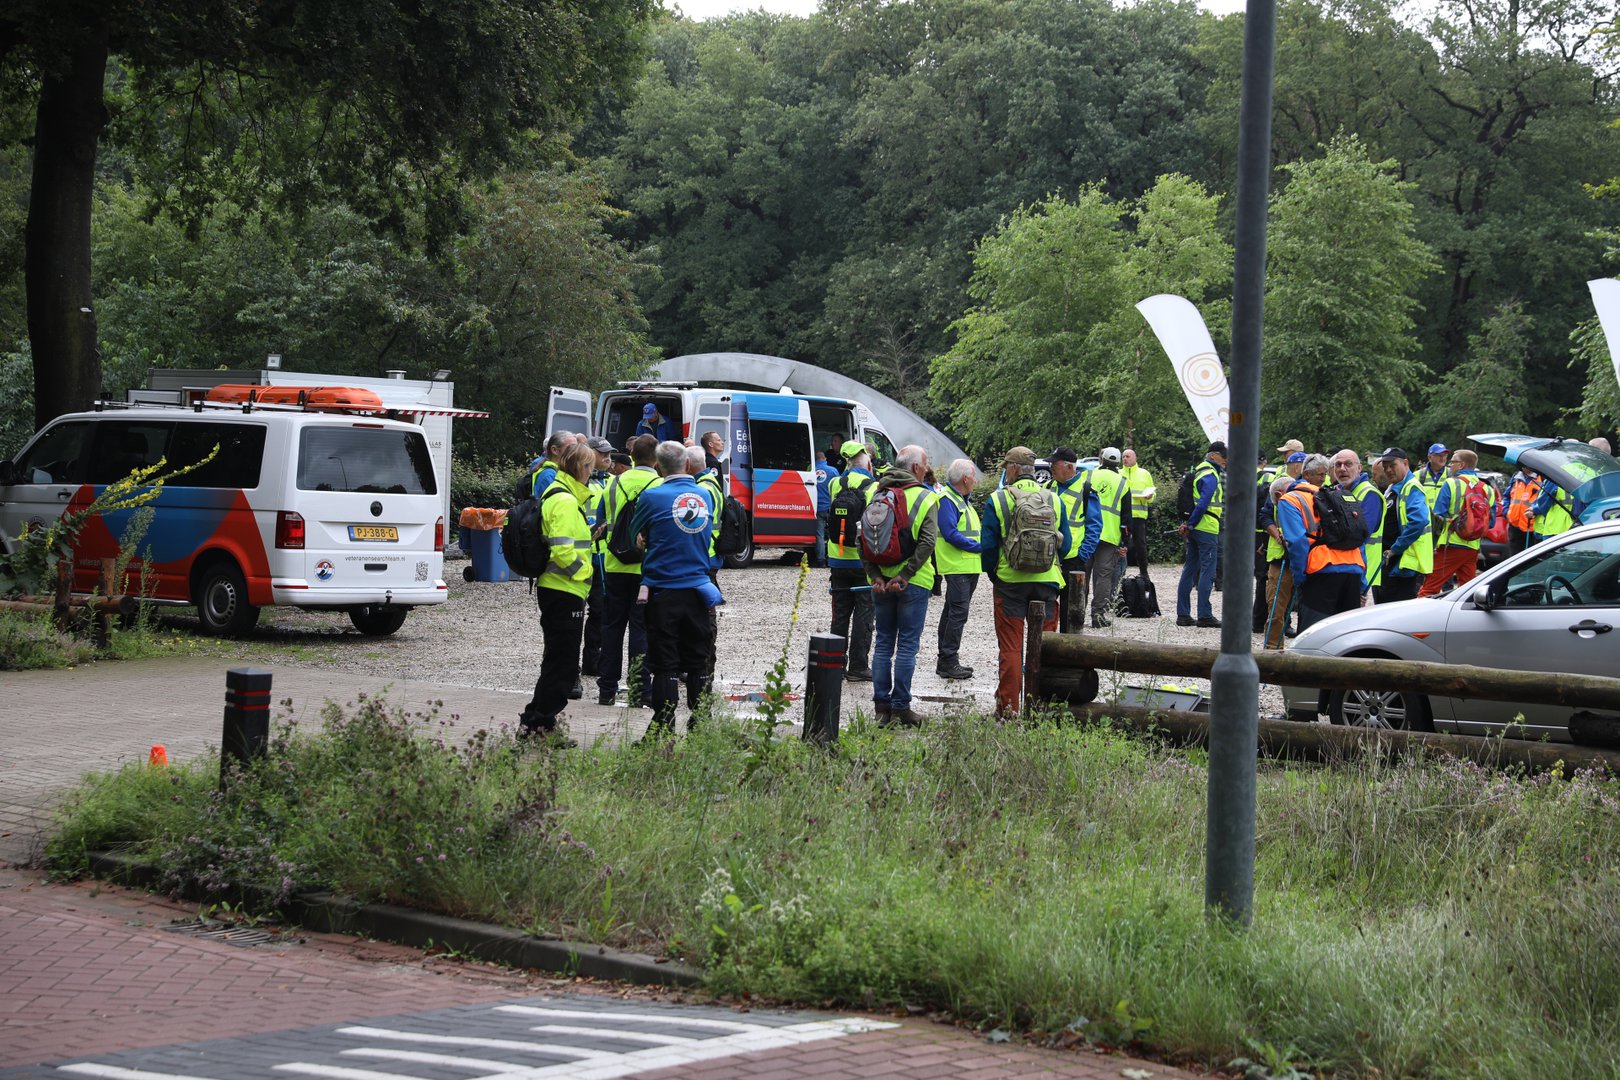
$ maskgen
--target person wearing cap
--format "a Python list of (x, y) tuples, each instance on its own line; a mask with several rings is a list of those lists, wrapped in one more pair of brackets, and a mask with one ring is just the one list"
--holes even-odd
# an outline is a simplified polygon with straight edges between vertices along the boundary
[(634, 435), (651, 435), (659, 442), (675, 439), (674, 427), (667, 418), (662, 417), (656, 405), (652, 402), (648, 402), (643, 406), (642, 417), (635, 430)]
[(1419, 592), (1420, 597), (1436, 597), (1454, 575), (1459, 587), (1468, 584), (1477, 574), (1481, 537), (1467, 539), (1457, 534), (1457, 526), (1468, 492), (1477, 486), (1484, 492), (1488, 505), (1487, 527), (1495, 524), (1498, 512), (1498, 494), (1494, 486), (1482, 479), (1477, 472), (1478, 455), (1472, 450), (1461, 448), (1453, 452), (1448, 465), (1452, 473), (1442, 487), (1433, 509), (1433, 515), (1441, 523), (1436, 538), (1433, 572), (1427, 576)]
[[(845, 461), (845, 471), (829, 482), (829, 531), (825, 544), (832, 612), (831, 632), (847, 640), (846, 680), (855, 681), (872, 681), (869, 660), (874, 623), (871, 589), (862, 568), (858, 542), (851, 535), (847, 544), (840, 532), (844, 520), (833, 514), (840, 495), (847, 491), (859, 494), (862, 507), (869, 502), (877, 486), (871, 470), (871, 456), (864, 443), (851, 439), (840, 445), (839, 454)], [(853, 525), (860, 522), (857, 514)]]
[(1101, 515), (1101, 531), (1088, 572), (1091, 589), (1091, 624), (1094, 629), (1111, 626), (1114, 602), (1124, 570), (1125, 523), (1131, 514), (1131, 498), (1129, 485), (1118, 471), (1123, 457), (1119, 449), (1109, 446), (1099, 450), (1099, 466), (1086, 477), (1087, 484), (1096, 494)]
[(641, 490), (629, 528), (642, 540), (641, 580), (647, 588), (644, 612), (653, 714), (647, 737), (673, 733), (683, 674), (687, 680), (689, 708), (696, 708), (709, 667), (711, 632), (710, 608), (722, 600), (708, 573), (713, 521), (720, 511), (709, 488), (698, 484), (690, 470), (703, 468), (702, 449), (667, 440), (655, 445), (658, 480)]
[(1016, 717), (1021, 712), (1023, 684), (1023, 652), (1029, 603), (1038, 601), (1045, 604), (1044, 630), (1056, 631), (1058, 618), (1057, 601), (1064, 574), (1060, 557), (1045, 571), (1013, 570), (1003, 540), (1006, 526), (1014, 515), (1013, 493), (1039, 493), (1051, 501), (1058, 555), (1070, 549), (1071, 534), (1066, 516), (1059, 512), (1054, 496), (1035, 479), (1036, 459), (1032, 450), (1018, 445), (1007, 451), (1003, 460), (1002, 487), (986, 500), (981, 527), (981, 565), (994, 583), (994, 618), (998, 650), (998, 681), (995, 696), (998, 717)]
[(598, 704), (610, 705), (614, 702), (625, 663), (626, 637), (628, 633), (629, 671), (641, 670), (636, 684), (630, 688), (630, 705), (650, 703), (650, 673), (645, 664), (647, 644), (643, 605), (637, 602), (642, 580), (641, 561), (626, 562), (607, 549), (622, 509), (660, 479), (655, 468), (658, 442), (649, 435), (633, 436), (628, 445), (634, 466), (614, 478), (604, 494), (602, 515), (604, 552), (602, 636), (597, 672)]
[(1300, 632), (1326, 617), (1359, 607), (1365, 573), (1363, 548), (1337, 549), (1322, 543), (1314, 498), (1324, 485), (1330, 468), (1328, 457), (1311, 453), (1303, 464), (1301, 479), (1293, 482), (1277, 500), (1276, 518), (1283, 534), (1288, 574), (1298, 601)]
[(1302, 442), (1297, 439), (1288, 439), (1282, 445), (1277, 448), (1277, 452), (1283, 455), (1285, 462), (1291, 454), (1299, 453), (1304, 453), (1305, 448)]
[[(1390, 446), (1379, 456), (1391, 481), (1386, 497), (1386, 504), (1393, 512), (1393, 523), (1386, 513), (1386, 553), (1382, 561), (1382, 580), (1377, 602), (1387, 603), (1416, 598), (1422, 583), (1433, 570), (1433, 538), (1428, 500), (1416, 474), (1411, 471), (1408, 455), (1404, 449)], [(1390, 538), (1391, 525), (1396, 533)]]
[(827, 459), (826, 452), (817, 450), (814, 466), (816, 480), (816, 545), (809, 558), (810, 567), (823, 568), (827, 566), (826, 545), (827, 526), (830, 510), (830, 484), (838, 472)]
[(1363, 471), (1361, 456), (1354, 450), (1344, 449), (1337, 452), (1330, 461), (1330, 474), (1335, 485), (1352, 504), (1360, 507), (1368, 536), (1362, 547), (1363, 564), (1364, 568), (1360, 603), (1370, 603), (1372, 586), (1376, 583), (1383, 553), (1383, 523), (1385, 515), (1385, 503), (1383, 495), (1367, 471)]
[(973, 669), (962, 664), (959, 655), (961, 639), (981, 571), (980, 550), (981, 524), (980, 515), (969, 500), (977, 470), (970, 460), (963, 458), (952, 461), (946, 471), (945, 482), (940, 488), (937, 514), (939, 541), (935, 547), (936, 568), (944, 583), (944, 605), (939, 622), (936, 674), (947, 680), (961, 680), (973, 677)]
[[(1215, 617), (1210, 602), (1215, 579), (1216, 557), (1224, 509), (1224, 477), (1226, 461), (1226, 444), (1217, 439), (1209, 444), (1205, 457), (1193, 470), (1194, 507), (1187, 520), (1180, 525), (1179, 531), (1186, 543), (1183, 569), (1177, 592), (1177, 625), (1219, 628), (1221, 624)], [(1195, 584), (1198, 592), (1198, 612), (1196, 623), (1192, 616), (1192, 594)]]
[(1427, 454), (1427, 465), (1417, 473), (1417, 481), (1422, 488), (1429, 507), (1431, 518), (1431, 529), (1437, 532), (1442, 524), (1434, 514), (1437, 499), (1449, 475), (1447, 468), (1448, 449), (1443, 443), (1437, 442), (1429, 446)]
[(903, 501), (912, 539), (910, 554), (897, 564), (881, 565), (862, 555), (862, 569), (869, 584), (875, 627), (871, 663), (874, 711), (879, 724), (918, 727), (923, 720), (911, 707), (911, 684), (936, 572), (933, 561), (938, 538), (937, 495), (924, 480), (930, 468), (926, 451), (918, 445), (907, 445), (897, 450), (895, 463), (881, 470), (873, 497)]
[(1077, 469), (1078, 455), (1072, 447), (1059, 446), (1049, 455), (1050, 485), (1055, 497), (1058, 512), (1069, 528), (1069, 541), (1061, 553), (1062, 579), (1058, 603), (1060, 633), (1078, 632), (1085, 616), (1086, 564), (1093, 556), (1102, 534), (1102, 515), (1097, 493), (1090, 485), (1090, 475)]
[(1127, 447), (1123, 452), (1121, 474), (1129, 485), (1131, 493), (1131, 516), (1129, 524), (1127, 551), (1127, 564), (1136, 566), (1141, 576), (1147, 577), (1149, 569), (1147, 546), (1147, 521), (1150, 508), (1156, 496), (1156, 489), (1151, 474), (1143, 467), (1139, 465), (1136, 450)]

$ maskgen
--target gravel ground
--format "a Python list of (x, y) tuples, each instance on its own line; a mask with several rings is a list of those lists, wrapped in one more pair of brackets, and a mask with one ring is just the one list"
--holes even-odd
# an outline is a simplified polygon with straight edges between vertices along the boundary
[[(268, 661), (405, 679), (526, 692), (532, 689), (542, 648), (536, 608), (525, 583), (463, 583), (461, 560), (446, 560), (450, 602), (413, 611), (401, 631), (389, 638), (365, 638), (352, 629), (346, 616), (266, 608), (256, 634), (243, 645), (244, 653)], [(784, 646), (799, 570), (777, 562), (778, 552), (767, 550), (750, 569), (721, 572), (721, 587), (727, 601), (719, 611), (717, 690), (739, 698), (759, 689)], [(961, 658), (976, 674), (964, 682), (947, 682), (934, 674), (940, 601), (931, 602), (913, 683), (914, 707), (925, 714), (963, 706), (993, 710), (997, 663), (989, 579), (981, 579), (962, 641)], [(1219, 630), (1175, 626), (1174, 605), (1180, 566), (1160, 565), (1151, 569), (1164, 615), (1151, 619), (1116, 619), (1111, 629), (1086, 631), (1146, 641), (1219, 647)], [(830, 628), (827, 570), (810, 570), (789, 656), (789, 672), (796, 691), (803, 691), (808, 633)], [(845, 683), (845, 714), (869, 699), (869, 684)], [(1261, 685), (1261, 714), (1281, 714), (1283, 704), (1278, 688)], [(1125, 675), (1103, 680), (1105, 698), (1114, 685), (1152, 685), (1161, 681), (1146, 675)], [(1173, 680), (1207, 690), (1207, 680)], [(1213, 598), (1219, 615), (1221, 593)]]

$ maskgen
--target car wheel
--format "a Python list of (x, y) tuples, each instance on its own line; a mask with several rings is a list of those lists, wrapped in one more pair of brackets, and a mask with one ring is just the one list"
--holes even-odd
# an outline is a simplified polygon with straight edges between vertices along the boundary
[(261, 610), (249, 603), (245, 579), (235, 563), (228, 560), (218, 560), (206, 567), (198, 577), (194, 597), (203, 631), (209, 635), (225, 637), (240, 636), (255, 627)]
[(1332, 691), (1328, 699), (1328, 715), (1332, 724), (1379, 729), (1396, 729), (1426, 732), (1434, 730), (1427, 699), (1422, 694), (1364, 690)]
[(723, 565), (730, 569), (741, 569), (750, 566), (754, 556), (754, 546), (751, 536), (745, 540), (743, 550), (733, 555), (727, 555), (723, 557)]
[(366, 636), (390, 636), (401, 628), (408, 613), (409, 608), (369, 605), (350, 609), (349, 614), (354, 627)]

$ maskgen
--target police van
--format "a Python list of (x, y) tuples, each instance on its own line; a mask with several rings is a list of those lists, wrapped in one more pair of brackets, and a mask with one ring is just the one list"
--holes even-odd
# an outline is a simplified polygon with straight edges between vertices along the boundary
[[(184, 406), (138, 405), (64, 414), (39, 431), (13, 460), (0, 462), (0, 545), (10, 552), (18, 538), (70, 512), (86, 510), (109, 484), (163, 461), (165, 473), (206, 460), (205, 464), (163, 484), (148, 529), (135, 545), (132, 576), (154, 601), (195, 604), (205, 632), (236, 636), (254, 627), (262, 607), (273, 605), (346, 612), (357, 629), (368, 635), (393, 634), (414, 606), (444, 603), (448, 595), (442, 572), (446, 525), (434, 463), (422, 427), (390, 415), (374, 393), (337, 387), (220, 386)], [(94, 514), (83, 523), (74, 554), (74, 589), (86, 593), (96, 586), (101, 559), (115, 557), (136, 509)]]
[(710, 431), (720, 432), (726, 444), (728, 496), (737, 499), (750, 516), (753, 538), (743, 553), (727, 557), (727, 566), (740, 567), (750, 564), (755, 546), (811, 547), (816, 542), (816, 456), (822, 452), (831, 462), (844, 442), (855, 439), (876, 448), (875, 463), (892, 463), (896, 452), (889, 435), (862, 403), (843, 398), (707, 387), (694, 382), (637, 381), (623, 383), (594, 397), (584, 390), (551, 387), (545, 434), (566, 431), (602, 436), (621, 450), (636, 433), (649, 404), (656, 408), (660, 438), (699, 440)]

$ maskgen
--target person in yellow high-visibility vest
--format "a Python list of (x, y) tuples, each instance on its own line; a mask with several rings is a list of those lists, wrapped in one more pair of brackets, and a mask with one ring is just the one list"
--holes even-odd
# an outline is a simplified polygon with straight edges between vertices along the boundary
[(1192, 603), (1195, 584), (1197, 593), (1197, 626), (1219, 629), (1221, 623), (1214, 615), (1210, 600), (1215, 578), (1216, 556), (1224, 511), (1224, 480), (1227, 448), (1225, 442), (1217, 439), (1209, 444), (1205, 459), (1199, 462), (1193, 470), (1193, 491), (1195, 503), (1191, 513), (1178, 529), (1186, 544), (1183, 569), (1177, 592), (1177, 626), (1195, 626)]
[(1148, 470), (1138, 464), (1138, 457), (1134, 449), (1126, 448), (1123, 452), (1121, 473), (1130, 488), (1132, 507), (1127, 546), (1127, 565), (1136, 567), (1142, 577), (1148, 576), (1147, 523), (1150, 509), (1156, 496), (1156, 488), (1152, 477)]
[(973, 669), (961, 663), (959, 653), (962, 634), (966, 625), (972, 599), (982, 571), (980, 555), (981, 520), (979, 514), (968, 498), (973, 488), (977, 471), (972, 461), (964, 458), (950, 462), (941, 488), (937, 514), (939, 539), (934, 549), (937, 570), (944, 583), (944, 603), (939, 622), (936, 673), (947, 680), (962, 680), (973, 677)]
[(1106, 627), (1112, 623), (1113, 604), (1124, 570), (1125, 535), (1131, 512), (1131, 497), (1129, 485), (1118, 470), (1122, 460), (1121, 450), (1111, 446), (1102, 448), (1099, 454), (1099, 466), (1088, 475), (1087, 482), (1097, 495), (1102, 522), (1101, 535), (1094, 554), (1089, 572), (1091, 591), (1091, 625), (1095, 628)]

